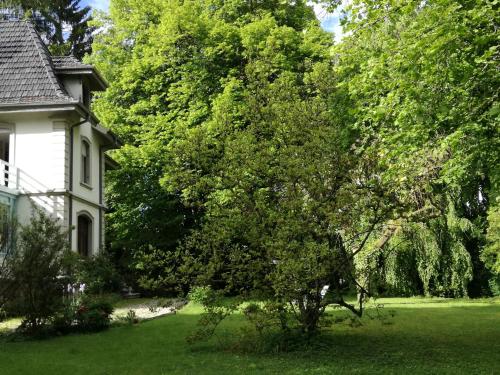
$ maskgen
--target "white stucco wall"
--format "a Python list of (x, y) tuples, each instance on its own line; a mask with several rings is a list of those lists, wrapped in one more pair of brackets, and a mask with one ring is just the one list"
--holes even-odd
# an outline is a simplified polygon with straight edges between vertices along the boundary
[[(104, 232), (104, 228), (100, 228), (100, 178), (101, 146), (99, 137), (89, 122), (73, 127), (73, 176), (72, 191), (70, 191), (70, 126), (78, 122), (78, 117), (66, 118), (48, 113), (39, 112), (30, 114), (20, 113), (0, 116), (0, 123), (8, 124), (13, 129), (9, 139), (10, 147), (9, 163), (18, 168), (21, 195), (17, 198), (17, 211), (18, 221), (22, 224), (27, 224), (32, 214), (31, 201), (49, 213), (60, 219), (63, 226), (70, 230), (71, 244), (72, 250), (77, 251), (77, 234), (78, 212), (84, 212), (92, 218), (92, 252), (95, 253), (102, 248), (103, 238), (99, 236)], [(90, 185), (82, 184), (81, 167), (81, 143), (84, 138), (89, 142), (91, 151), (91, 168)], [(70, 199), (73, 203), (70, 216)], [(21, 194), (25, 192), (29, 193), (30, 197)]]
[[(94, 131), (92, 131), (90, 123), (86, 123), (74, 128), (74, 158), (73, 162), (74, 178), (74, 183), (73, 190), (77, 195), (95, 203), (99, 203), (99, 190), (100, 184), (99, 177), (100, 145), (99, 140), (96, 136)], [(89, 142), (91, 154), (90, 159), (91, 169), (90, 182), (88, 185), (83, 183), (82, 178), (82, 167), (81, 163), (82, 147), (82, 141), (85, 140)]]
[(101, 250), (99, 222), (99, 209), (96, 207), (84, 202), (74, 199), (73, 202), (73, 220), (72, 220), (74, 227), (72, 231), (72, 247), (76, 252), (77, 246), (77, 219), (79, 214), (85, 214), (92, 217), (92, 231), (91, 235), (92, 243), (92, 254), (96, 254)]
[(19, 169), (20, 175), (20, 183), (27, 191), (44, 191), (58, 189), (64, 189), (65, 173), (66, 125), (64, 121), (55, 121), (49, 117), (49, 114), (32, 114), (30, 115), (20, 115), (15, 118), (13, 136), (11, 136), (10, 153), (9, 163), (13, 164)]
[[(86, 123), (74, 128), (73, 187), (74, 196), (73, 203), (73, 214), (72, 223), (76, 227), (78, 221), (77, 218), (80, 212), (84, 213), (91, 217), (92, 221), (92, 237), (93, 251), (96, 252), (102, 248), (103, 239), (102, 236), (104, 229), (100, 230), (100, 218), (99, 214), (100, 198), (99, 190), (101, 182), (99, 173), (100, 171), (99, 164), (102, 159), (100, 154), (101, 150), (101, 144), (98, 137), (92, 128), (90, 123)], [(90, 148), (90, 182), (87, 184), (83, 182), (81, 157), (82, 153), (82, 141), (88, 141)], [(75, 249), (77, 244), (77, 229), (75, 228), (72, 235), (73, 237), (72, 242)]]

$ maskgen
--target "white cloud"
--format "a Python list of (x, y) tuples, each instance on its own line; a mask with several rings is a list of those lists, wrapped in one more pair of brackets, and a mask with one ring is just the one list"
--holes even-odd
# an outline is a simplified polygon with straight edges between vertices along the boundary
[(334, 33), (335, 40), (338, 42), (341, 40), (344, 34), (342, 30), (342, 26), (340, 24), (343, 9), (347, 6), (350, 0), (343, 0), (342, 4), (336, 8), (334, 12), (328, 12), (322, 5), (314, 3), (310, 4), (313, 8), (318, 19), (321, 23), (322, 28), (330, 32)]

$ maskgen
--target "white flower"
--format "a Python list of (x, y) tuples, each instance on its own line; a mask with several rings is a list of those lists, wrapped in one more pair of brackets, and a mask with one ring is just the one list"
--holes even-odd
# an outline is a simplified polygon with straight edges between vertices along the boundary
[(330, 285), (327, 285), (323, 286), (323, 287), (320, 293), (322, 298), (324, 298), (327, 292), (328, 292), (329, 286)]

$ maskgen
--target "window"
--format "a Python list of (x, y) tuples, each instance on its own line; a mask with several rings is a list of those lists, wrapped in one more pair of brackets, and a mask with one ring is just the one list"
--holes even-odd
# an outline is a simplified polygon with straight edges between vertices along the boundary
[(90, 109), (92, 97), (91, 96), (91, 92), (85, 83), (82, 86), (82, 101), (85, 107), (86, 107), (89, 109)]
[(90, 145), (88, 141), (84, 140), (83, 139), (81, 146), (81, 182), (87, 185), (90, 185), (91, 167), (90, 159), (91, 155), (90, 150)]
[(7, 187), (9, 186), (9, 182), (13, 182), (14, 173), (11, 171), (9, 171), (10, 166), (9, 165), (9, 151), (11, 130), (9, 127), (5, 127), (1, 126), (0, 129), (0, 184)]
[(11, 249), (12, 243), (12, 234), (13, 228), (11, 203), (7, 203), (2, 200), (0, 203), (0, 254), (4, 254), (8, 253)]
[(88, 256), (92, 253), (91, 249), (92, 239), (92, 220), (90, 216), (86, 214), (79, 214), (77, 220), (77, 247), (78, 253), (82, 256)]

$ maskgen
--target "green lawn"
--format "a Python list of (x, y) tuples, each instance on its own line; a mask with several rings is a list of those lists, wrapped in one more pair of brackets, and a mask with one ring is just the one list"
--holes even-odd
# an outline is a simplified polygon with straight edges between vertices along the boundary
[[(187, 346), (184, 338), (195, 325), (200, 311), (199, 307), (190, 305), (177, 314), (137, 325), (114, 328), (102, 333), (89, 335), (74, 335), (36, 342), (0, 342), (0, 374), (86, 374), (300, 374), (500, 374), (500, 300), (482, 300), (478, 301), (413, 298), (409, 299), (385, 299), (377, 301), (385, 305), (385, 310), (395, 310), (396, 314), (390, 325), (382, 325), (380, 321), (364, 319), (362, 327), (352, 328), (344, 323), (337, 325), (330, 333), (329, 346), (322, 350), (271, 355), (245, 355), (217, 350), (214, 344), (207, 344), (193, 349)], [(241, 323), (241, 317), (235, 316), (222, 327), (228, 332), (234, 332)]]

